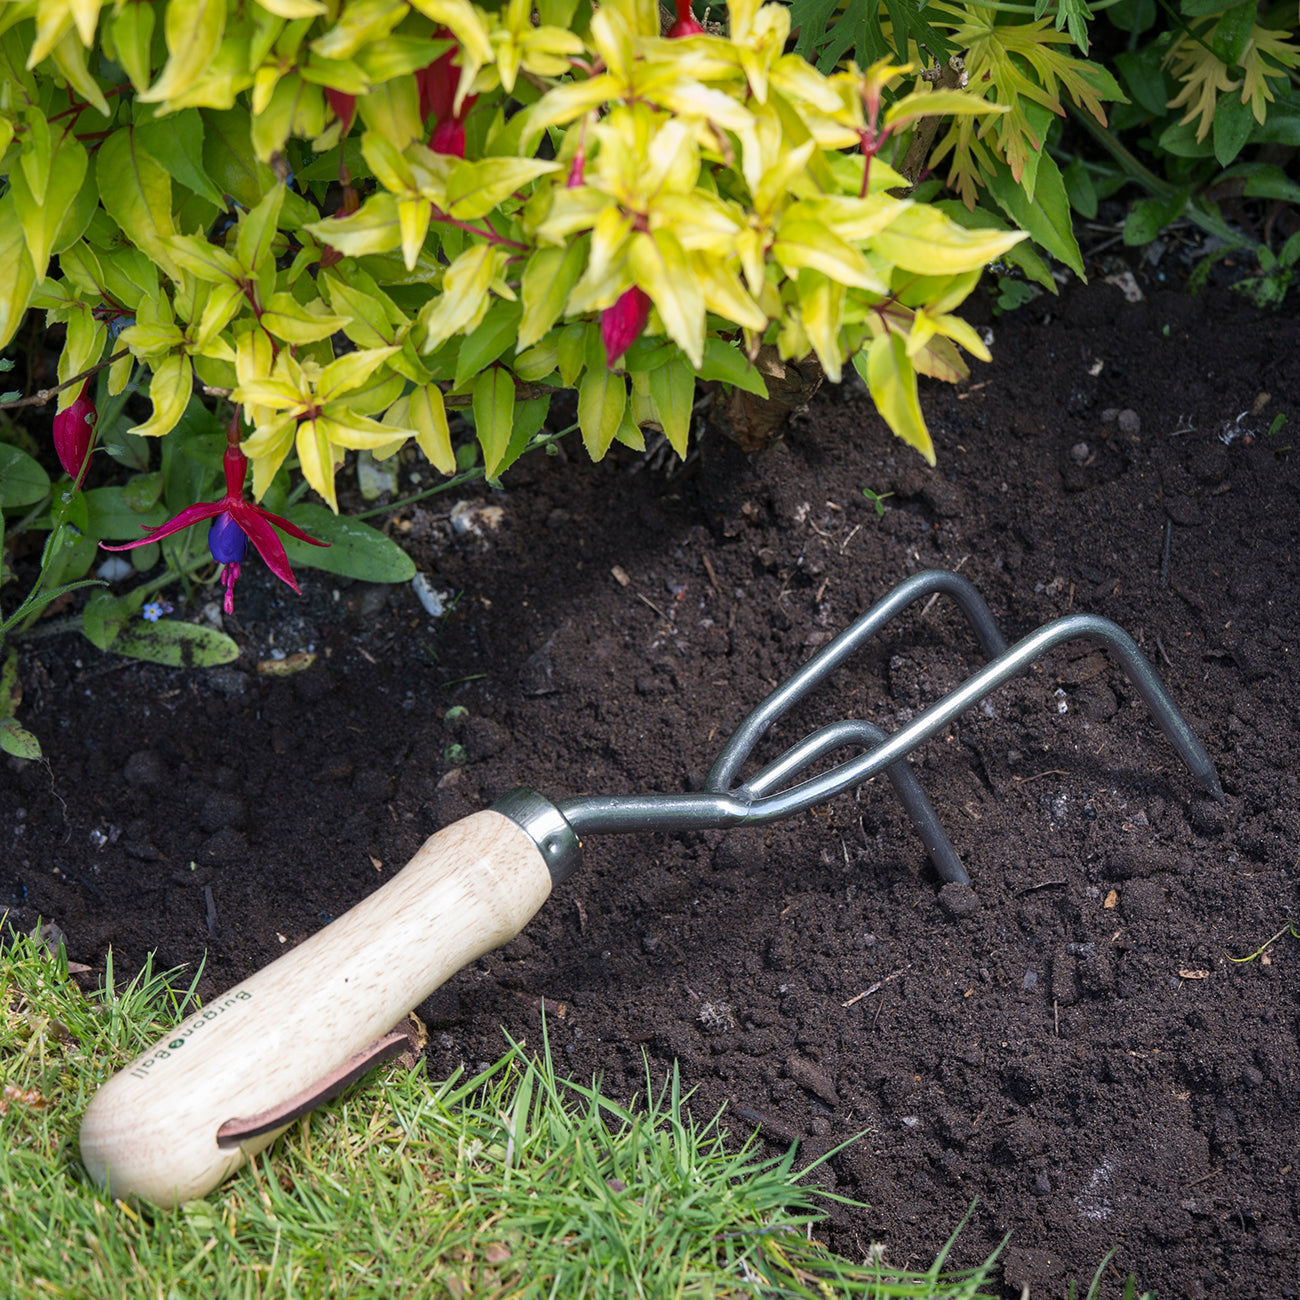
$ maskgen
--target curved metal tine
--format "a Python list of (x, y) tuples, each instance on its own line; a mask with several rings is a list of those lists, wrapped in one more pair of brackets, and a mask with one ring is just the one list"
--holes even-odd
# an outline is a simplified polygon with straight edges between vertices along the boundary
[(944, 593), (956, 600), (990, 659), (1005, 653), (1008, 644), (982, 596), (969, 581), (948, 570), (927, 570), (904, 581), (828, 643), (743, 719), (717, 757), (703, 788), (715, 794), (728, 791), (758, 740), (777, 718), (809, 693), (909, 604), (932, 593)]
[[(888, 734), (870, 722), (849, 719), (830, 724), (811, 734), (752, 777), (734, 793), (739, 798), (756, 799), (779, 787), (787, 778), (824, 755), (846, 745), (857, 744), (869, 749), (888, 739)], [(898, 797), (903, 804), (938, 874), (947, 883), (970, 884), (970, 878), (916, 775), (904, 758), (891, 765), (886, 772)]]
[(1039, 655), (1063, 642), (1080, 638), (1100, 643), (1110, 650), (1195, 778), (1218, 802), (1224, 802), (1224, 794), (1212, 761), (1133, 638), (1115, 623), (1096, 615), (1078, 614), (1057, 619), (1036, 630), (923, 712), (872, 751), (791, 788), (755, 801), (742, 819), (745, 823), (765, 822), (803, 810), (855, 786), (889, 766), (940, 730), (997, 686), (1024, 671)]

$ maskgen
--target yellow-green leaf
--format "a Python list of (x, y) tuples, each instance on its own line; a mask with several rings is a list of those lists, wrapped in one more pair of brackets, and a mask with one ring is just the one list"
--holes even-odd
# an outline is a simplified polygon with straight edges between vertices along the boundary
[(484, 453), (485, 475), (490, 479), (494, 477), (508, 450), (513, 426), (515, 388), (513, 379), (504, 368), (494, 366), (480, 374), (474, 382), (472, 406), (478, 440)]
[(205, 282), (213, 284), (238, 280), (244, 275), (238, 262), (223, 248), (199, 236), (168, 236), (165, 242), (177, 265), (190, 274)]
[(676, 454), (684, 460), (687, 453), (695, 389), (695, 373), (681, 357), (675, 357), (663, 365), (659, 366), (648, 375), (649, 389), (658, 422)]
[(455, 389), (461, 390), (469, 379), (497, 360), (508, 348), (517, 335), (521, 308), (518, 302), (496, 300), (489, 308), (481, 321), (462, 343), (458, 354), (454, 383)]
[(960, 273), (982, 267), (1001, 256), (1027, 236), (1021, 231), (1006, 231), (964, 229), (937, 209), (923, 204), (916, 204), (900, 212), (889, 226), (874, 237), (873, 247), (881, 256), (904, 270), (928, 275)]
[(345, 319), (329, 312), (324, 301), (318, 299), (304, 306), (287, 293), (276, 293), (270, 298), (260, 318), (261, 325), (273, 335), (291, 344), (300, 345), (327, 339), (347, 323)]
[(637, 283), (654, 302), (667, 333), (682, 349), (696, 369), (702, 364), (704, 347), (705, 301), (703, 289), (675, 236), (666, 228), (649, 233), (637, 233), (632, 236), (629, 247), (629, 263)]
[(427, 234), (430, 221), (430, 206), (427, 200), (419, 196), (412, 198), (401, 198), (396, 202), (403, 259), (408, 272), (416, 268)]
[(516, 375), (526, 383), (537, 382), (552, 374), (556, 370), (559, 358), (557, 341), (554, 336), (526, 350), (516, 357), (513, 368)]
[(140, 101), (156, 103), (169, 100), (198, 81), (216, 56), (224, 34), (226, 18), (226, 0), (168, 0), (164, 25), (165, 38), (169, 56), (161, 75), (147, 90), (139, 94)]
[(600, 333), (594, 325), (574, 323), (560, 329), (557, 340), (557, 364), (562, 383), (567, 387), (573, 386), (586, 363), (589, 334), (593, 337), (596, 346), (600, 348)]
[(10, 181), (15, 204), (28, 239), (28, 252), (38, 279), (44, 277), (56, 237), (65, 215), (75, 203), (88, 169), (88, 159), (84, 148), (75, 138), (69, 137), (63, 141), (52, 159), (49, 179), (44, 197), (39, 199), (31, 191), (25, 170), (21, 166), (11, 170)]
[(528, 158), (489, 158), (478, 162), (461, 162), (456, 165), (447, 181), (446, 201), (449, 214), (459, 220), (475, 220), (489, 213), (513, 193), (543, 175), (560, 170), (560, 163)]
[(383, 362), (399, 350), (394, 345), (347, 353), (325, 366), (316, 383), (316, 390), (320, 401), (332, 401), (345, 394), (361, 388), (368, 382)]
[(771, 253), (791, 277), (804, 267), (820, 271), (842, 284), (884, 294), (889, 288), (870, 268), (861, 254), (831, 232), (824, 224), (805, 217), (787, 215), (782, 221)]
[[(77, 303), (68, 318), (65, 345), (58, 364), (57, 375), (60, 385), (87, 370), (102, 357), (108, 329), (104, 323), (95, 319), (92, 310), (84, 304)], [(62, 411), (72, 404), (80, 394), (78, 386), (70, 386), (59, 393), (57, 410)]]
[(919, 403), (916, 372), (907, 354), (906, 339), (890, 331), (875, 338), (864, 353), (855, 354), (854, 366), (866, 381), (876, 407), (893, 432), (918, 451), (933, 466), (936, 462), (934, 449)]
[(841, 376), (842, 350), (840, 332), (843, 322), (845, 295), (845, 287), (817, 271), (805, 270), (798, 277), (799, 304), (803, 327), (828, 378), (833, 383), (839, 383)]
[(1009, 111), (1010, 106), (990, 101), (970, 92), (958, 90), (933, 90), (926, 92), (914, 92), (903, 97), (887, 109), (884, 115), (884, 125), (897, 129), (925, 116), (977, 115), (1001, 114)]
[(407, 5), (400, 0), (352, 0), (348, 5), (340, 7), (337, 21), (326, 34), (316, 39), (312, 44), (313, 51), (322, 56), (335, 59), (347, 59), (367, 45), (384, 38), (399, 24), (409, 11)]
[(81, 43), (75, 31), (70, 27), (51, 52), (51, 57), (56, 67), (70, 86), (105, 118), (111, 117), (111, 113), (106, 100), (97, 82), (88, 67), (86, 50)]
[(420, 118), (418, 90), (413, 77), (400, 77), (380, 84), (368, 94), (359, 97), (357, 103), (358, 111), (365, 125), (387, 139), (400, 151), (421, 136), (423, 124)]
[(155, 10), (153, 4), (133, 3), (124, 5), (111, 19), (113, 43), (118, 62), (127, 73), (137, 93), (143, 91), (148, 87), (151, 59), (151, 50), (155, 19)]
[(338, 513), (334, 479), (334, 454), (329, 435), (329, 429), (324, 419), (302, 419), (298, 424), (295, 443), (301, 470), (310, 485), (326, 502), (334, 513)]
[(193, 380), (192, 366), (188, 357), (176, 352), (154, 365), (149, 392), (153, 405), (151, 416), (145, 423), (131, 428), (131, 433), (143, 436), (161, 436), (170, 432), (180, 420), (190, 400)]
[(408, 419), (415, 431), (417, 443), (430, 462), (444, 475), (450, 475), (456, 471), (456, 461), (451, 442), (443, 394), (435, 383), (415, 388), (409, 396)]
[(575, 239), (562, 248), (540, 248), (531, 255), (523, 272), (521, 288), (523, 311), (516, 347), (516, 352), (522, 352), (542, 338), (560, 316), (568, 296), (581, 274), (585, 255), (583, 244)]
[(361, 137), (361, 147), (363, 156), (374, 175), (387, 190), (396, 195), (409, 194), (417, 189), (415, 177), (409, 162), (387, 137), (375, 130), (366, 130)]
[(277, 16), (289, 20), (308, 18), (327, 14), (326, 6), (319, 0), (258, 0), (260, 7)]
[(434, 351), (452, 335), (474, 329), (489, 307), (489, 289), (497, 273), (500, 257), (499, 251), (487, 243), (473, 245), (460, 254), (445, 273), (441, 294), (421, 310), (420, 319), (424, 334), (421, 352), (428, 353)]
[(102, 144), (97, 157), (96, 172), (103, 207), (128, 237), (175, 280), (180, 280), (180, 271), (171, 255), (165, 239), (176, 233), (171, 208), (171, 181), (167, 172), (138, 144), (132, 129), (114, 131)]
[(255, 274), (270, 256), (287, 190), (283, 183), (271, 188), (254, 207), (241, 217), (236, 238), (236, 256), (247, 274)]
[(330, 218), (307, 224), (302, 228), (319, 240), (349, 257), (356, 257), (392, 251), (400, 246), (401, 237), (396, 200), (385, 190), (371, 196), (356, 213), (344, 218)]
[(627, 402), (627, 392), (624, 377), (603, 367), (588, 369), (582, 378), (578, 392), (578, 420), (585, 446), (594, 461), (602, 459), (619, 430)]

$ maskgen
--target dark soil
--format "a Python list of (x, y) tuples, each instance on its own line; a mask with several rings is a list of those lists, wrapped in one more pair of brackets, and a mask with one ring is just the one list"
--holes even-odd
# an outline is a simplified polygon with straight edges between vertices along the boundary
[[(397, 526), (434, 588), (458, 595), (443, 618), (431, 621), (409, 588), (360, 587), (306, 572), (298, 600), (252, 563), (239, 587), (239, 664), (205, 674), (119, 661), (70, 636), (28, 642), (22, 654), (26, 724), (42, 738), (50, 764), (0, 768), (0, 901), (15, 926), (57, 923), (72, 959), (118, 971), (207, 962), (202, 988), (212, 995), (283, 952), (393, 875), (426, 836), (525, 782), (552, 796), (692, 788), (737, 720), (825, 640), (907, 575), (932, 566), (958, 569), (981, 589), (1012, 639), (1069, 610), (1115, 619), (1141, 642), (1219, 766), (1226, 807), (1201, 794), (1118, 669), (1086, 644), (1057, 651), (914, 755), (917, 770), (975, 883), (944, 890), (885, 781), (762, 831), (590, 839), (584, 865), (515, 941), (466, 969), (423, 1007), (433, 1076), (496, 1059), (508, 1032), (539, 1042), (541, 998), (562, 1068), (625, 1099), (676, 1060), (702, 1114), (728, 1104), (730, 1127), (815, 1156), (867, 1130), (815, 1176), (868, 1208), (831, 1207), (827, 1239), (852, 1258), (880, 1241), (891, 1264), (926, 1266), (975, 1202), (952, 1259), (975, 1263), (1008, 1238), (995, 1278), (1006, 1295), (1064, 1296), (1116, 1248), (1103, 1293), (1117, 1295), (1128, 1272), (1162, 1297), (1300, 1296), (1300, 941), (1285, 934), (1257, 959), (1237, 963), (1300, 913), (1300, 786), (1293, 761), (1300, 727), (1300, 525), (1300, 331), (1295, 313), (1262, 317), (1226, 291), (1194, 299), (1158, 290), (1137, 306), (1100, 284), (992, 321), (996, 361), (965, 387), (924, 392), (940, 460), (933, 472), (886, 432), (864, 396), (825, 392), (778, 446), (751, 459), (714, 437), (677, 472), (619, 449), (602, 464), (539, 456), (508, 474), (505, 494), (464, 493), (501, 509), (498, 527), (454, 534), (446, 496), (405, 512)], [(853, 714), (893, 729), (979, 666), (978, 645), (955, 609), (943, 600), (906, 614), (764, 745), (769, 757), (820, 722)], [(315, 665), (287, 678), (258, 674), (272, 654), (315, 650)], [(888, 494), (879, 515), (860, 489)]]

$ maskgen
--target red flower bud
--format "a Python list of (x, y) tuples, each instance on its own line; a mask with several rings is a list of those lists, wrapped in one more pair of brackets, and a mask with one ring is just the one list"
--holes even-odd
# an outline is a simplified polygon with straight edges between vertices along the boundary
[(586, 156), (585, 145), (580, 145), (573, 158), (566, 183), (566, 188), (577, 188), (584, 185)]
[[(452, 48), (415, 73), (419, 94), (419, 111), (422, 120), (427, 121), (432, 114), (439, 123), (453, 117), (455, 94), (459, 81), (460, 70), (456, 60), (457, 49)], [(440, 29), (439, 36), (449, 34)]]
[(608, 366), (613, 366), (642, 333), (648, 320), (651, 301), (647, 294), (635, 285), (622, 294), (613, 306), (601, 312), (601, 330)]
[(347, 136), (354, 117), (356, 108), (356, 96), (327, 87), (323, 91), (327, 101), (341, 123), (341, 136)]
[(54, 417), (53, 436), (56, 451), (60, 462), (65, 471), (75, 480), (78, 476), (94, 442), (97, 413), (94, 403), (88, 395), (89, 379), (77, 398), (64, 410)]
[(694, 17), (691, 9), (690, 0), (676, 0), (677, 20), (668, 31), (669, 38), (682, 38), (704, 34), (704, 29)]
[(461, 158), (465, 158), (466, 135), (463, 123), (455, 118), (438, 122), (431, 135), (429, 146), (434, 153), (449, 155)]

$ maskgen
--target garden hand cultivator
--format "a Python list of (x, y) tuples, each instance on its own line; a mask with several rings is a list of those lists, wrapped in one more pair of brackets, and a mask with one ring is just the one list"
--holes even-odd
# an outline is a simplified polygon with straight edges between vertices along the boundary
[[(953, 573), (932, 570), (905, 581), (826, 646), (743, 720), (721, 753), (700, 792), (580, 797), (553, 802), (529, 789), (514, 790), (493, 806), (434, 834), (392, 880), (315, 935), (184, 1021), (101, 1088), (85, 1114), (80, 1133), (81, 1157), (96, 1180), (117, 1196), (135, 1195), (165, 1206), (203, 1196), (300, 1116), (409, 1042), (393, 1025), (462, 966), (518, 934), (550, 894), (579, 864), (582, 837), (599, 833), (722, 829), (763, 824), (807, 809), (886, 771), (942, 879), (967, 883), (960, 860), (906, 761), (907, 754), (1060, 642), (1081, 639), (1100, 644), (1112, 653), (1199, 784), (1220, 802), (1224, 796), (1212, 762), (1133, 639), (1113, 622), (1083, 613), (1053, 620), (1009, 648), (987, 606), (971, 584)], [(941, 592), (957, 600), (991, 662), (890, 737), (865, 721), (846, 720), (820, 728), (743, 782), (739, 771), (767, 729), (914, 600)], [(821, 757), (851, 747), (859, 752), (810, 777), (804, 775)]]

